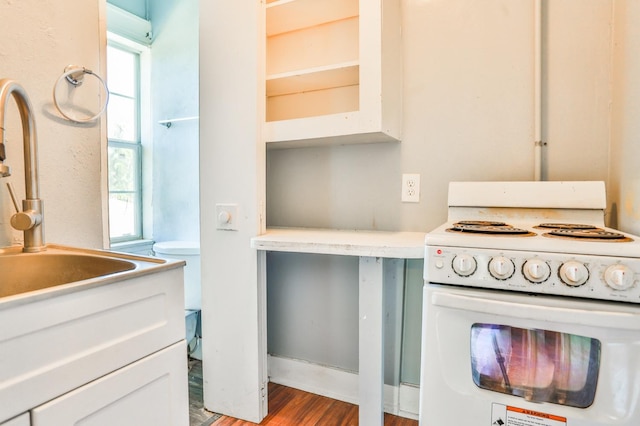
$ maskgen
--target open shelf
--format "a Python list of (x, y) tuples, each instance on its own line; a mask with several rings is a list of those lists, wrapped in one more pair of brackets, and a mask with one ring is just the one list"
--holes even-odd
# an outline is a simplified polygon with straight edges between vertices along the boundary
[(266, 140), (268, 148), (334, 143), (370, 143), (399, 140), (401, 135), (401, 60), (399, 0), (277, 0), (266, 3), (267, 34), (266, 43)]
[(332, 88), (358, 85), (359, 81), (359, 65), (357, 61), (318, 67), (299, 71), (295, 71), (267, 76), (267, 80), (266, 92), (268, 97), (286, 95), (317, 90), (324, 90)]
[(358, 0), (280, 0), (276, 1), (267, 1), (267, 19), (266, 32), (268, 37), (275, 35), (307, 28), (350, 17), (355, 17), (359, 15), (359, 4)]
[(266, 75), (277, 74), (298, 70), (348, 62), (359, 61), (359, 20), (357, 16), (320, 25), (268, 37), (266, 41)]

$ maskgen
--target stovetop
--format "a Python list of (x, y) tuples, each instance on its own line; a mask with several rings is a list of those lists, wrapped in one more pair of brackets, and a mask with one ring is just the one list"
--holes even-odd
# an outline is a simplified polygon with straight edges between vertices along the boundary
[(640, 303), (640, 237), (632, 235), (604, 226), (604, 186), (599, 183), (571, 182), (519, 182), (475, 183), (453, 183), (450, 187), (448, 221), (427, 234), (426, 241), (424, 278), (427, 282), (464, 286), (625, 302)]
[(640, 238), (636, 236), (597, 224), (574, 223), (568, 222), (530, 222), (510, 223), (498, 221), (486, 221), (465, 220), (445, 223), (427, 234), (425, 241), (426, 245), (450, 246), (483, 249), (523, 250), (553, 253), (578, 254), (599, 256), (640, 257)]
[[(627, 242), (634, 240), (620, 232), (612, 231), (608, 231), (598, 226), (585, 224), (545, 222), (534, 226), (534, 228), (543, 232), (542, 236), (576, 239), (582, 241), (598, 241)], [(489, 236), (504, 235), (535, 236), (536, 234), (526, 229), (516, 227), (507, 223), (498, 221), (471, 220), (455, 221), (447, 231), (457, 233), (473, 233), (477, 235), (485, 235)]]

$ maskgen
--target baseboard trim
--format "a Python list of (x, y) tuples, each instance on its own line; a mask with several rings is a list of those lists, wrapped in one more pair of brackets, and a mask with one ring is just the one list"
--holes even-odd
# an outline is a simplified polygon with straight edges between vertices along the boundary
[(397, 415), (403, 417), (418, 420), (420, 395), (420, 388), (418, 385), (400, 384), (399, 389), (399, 411)]
[[(269, 380), (275, 383), (357, 405), (359, 401), (358, 392), (359, 385), (358, 374), (330, 367), (323, 366), (305, 361), (268, 355), (268, 370)], [(412, 419), (418, 419), (419, 397), (419, 387), (403, 384), (396, 386), (384, 384), (384, 412)]]

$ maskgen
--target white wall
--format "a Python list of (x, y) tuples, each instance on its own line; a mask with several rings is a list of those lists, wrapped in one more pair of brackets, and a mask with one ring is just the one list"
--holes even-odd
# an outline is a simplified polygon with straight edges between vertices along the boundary
[(197, 120), (175, 121), (169, 129), (156, 123), (161, 120), (197, 117), (199, 112), (198, 41), (198, 0), (167, 0), (153, 3), (149, 10), (154, 36), (152, 44), (151, 112), (153, 141), (152, 181), (153, 237), (155, 241), (182, 240), (199, 241), (199, 132)]
[(544, 89), (543, 140), (548, 143), (546, 155), (546, 176), (548, 180), (608, 180), (611, 116), (612, 48), (613, 5), (617, 0), (590, 0), (586, 1), (566, 0), (544, 1), (548, 8), (545, 18), (546, 23), (544, 45), (545, 50)]
[[(263, 417), (261, 385), (266, 378), (262, 363), (263, 350), (258, 329), (259, 299), (257, 253), (250, 246), (250, 239), (261, 233), (264, 201), (264, 146), (261, 135), (261, 124), (264, 120), (264, 84), (258, 77), (264, 75), (260, 40), (264, 30), (260, 2), (238, 1), (229, 2), (200, 0), (200, 179), (202, 282), (203, 308), (202, 312), (204, 395), (206, 409), (257, 422)], [(216, 231), (215, 207), (216, 203), (236, 203), (239, 207), (237, 221), (238, 231)]]
[[(148, 0), (108, 0), (108, 2), (141, 18), (145, 19), (149, 19), (149, 14), (147, 8)], [(162, 3), (155, 0), (154, 5)]]
[(612, 202), (612, 218), (616, 220), (616, 226), (626, 231), (640, 236), (640, 24), (640, 2), (636, 1), (624, 2), (619, 0), (616, 4), (614, 33), (615, 37), (614, 64), (615, 73), (613, 81), (614, 93), (612, 128), (612, 164), (609, 191)]
[[(65, 121), (53, 108), (52, 87), (67, 65), (76, 64), (94, 70), (104, 77), (104, 64), (101, 60), (105, 45), (98, 1), (79, 2), (45, 0), (36, 2), (0, 1), (0, 78), (13, 78), (25, 87), (33, 105), (39, 141), (40, 195), (44, 202), (45, 221), (44, 228), (46, 241), (76, 246), (103, 248), (103, 216), (101, 192), (102, 147), (106, 140), (103, 134), (104, 121), (81, 125)], [(24, 198), (24, 187), (21, 126), (15, 105), (11, 99), (7, 119), (7, 164), (12, 167), (13, 175), (0, 181), (0, 246), (10, 245), (23, 235), (12, 230), (9, 223), (13, 208), (4, 183), (13, 182), (20, 199)], [(89, 83), (77, 90), (88, 90), (83, 94), (94, 98), (92, 104), (100, 107), (97, 88)]]
[[(270, 226), (324, 226), (348, 228), (427, 231), (443, 222), (446, 215), (446, 194), (448, 182), (454, 180), (527, 180), (533, 178), (533, 2), (442, 0), (428, 1), (404, 0), (403, 5), (404, 79), (404, 121), (402, 142), (397, 144), (268, 151), (267, 221)], [(610, 80), (611, 76), (611, 39), (610, 35), (611, 1), (554, 0), (545, 14), (545, 65), (544, 139), (548, 144), (546, 151), (546, 178), (550, 180), (588, 179), (607, 179), (608, 169)], [(401, 173), (420, 173), (423, 178), (420, 204), (400, 203)]]

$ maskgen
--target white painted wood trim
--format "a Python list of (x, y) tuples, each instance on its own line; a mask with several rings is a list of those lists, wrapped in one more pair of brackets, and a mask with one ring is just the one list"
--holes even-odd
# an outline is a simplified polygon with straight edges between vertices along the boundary
[(306, 361), (268, 355), (268, 369), (269, 381), (297, 389), (338, 400), (358, 405), (358, 374), (335, 368), (323, 366)]
[(109, 3), (106, 4), (107, 18), (109, 27), (109, 31), (113, 32), (117, 34), (147, 46), (151, 44), (152, 30), (151, 22), (115, 6)]
[(420, 386), (404, 384), (400, 384), (399, 388), (398, 403), (398, 410), (395, 414), (402, 417), (418, 420), (420, 395)]
[(383, 259), (374, 257), (360, 257), (359, 262), (359, 398), (359, 425), (384, 425), (383, 406), (384, 360), (384, 326), (383, 322), (384, 302), (383, 279)]
[[(270, 355), (268, 359), (269, 381), (282, 385), (353, 404), (359, 404), (358, 387), (359, 377), (358, 373), (347, 371), (299, 360)], [(407, 418), (418, 419), (419, 399), (419, 387), (402, 384), (398, 386), (384, 385), (384, 412)]]
[(420, 259), (424, 257), (424, 243), (425, 233), (419, 232), (354, 231), (304, 228), (268, 228), (265, 234), (255, 237), (251, 239), (251, 247), (259, 250), (356, 256), (409, 259)]
[(267, 286), (266, 279), (267, 275), (266, 270), (267, 263), (266, 256), (266, 252), (260, 250), (257, 254), (257, 262), (258, 314), (258, 325), (259, 329), (258, 334), (258, 344), (259, 368), (258, 373), (260, 377), (260, 406), (259, 410), (261, 419), (267, 416), (268, 412), (268, 370), (267, 347)]

